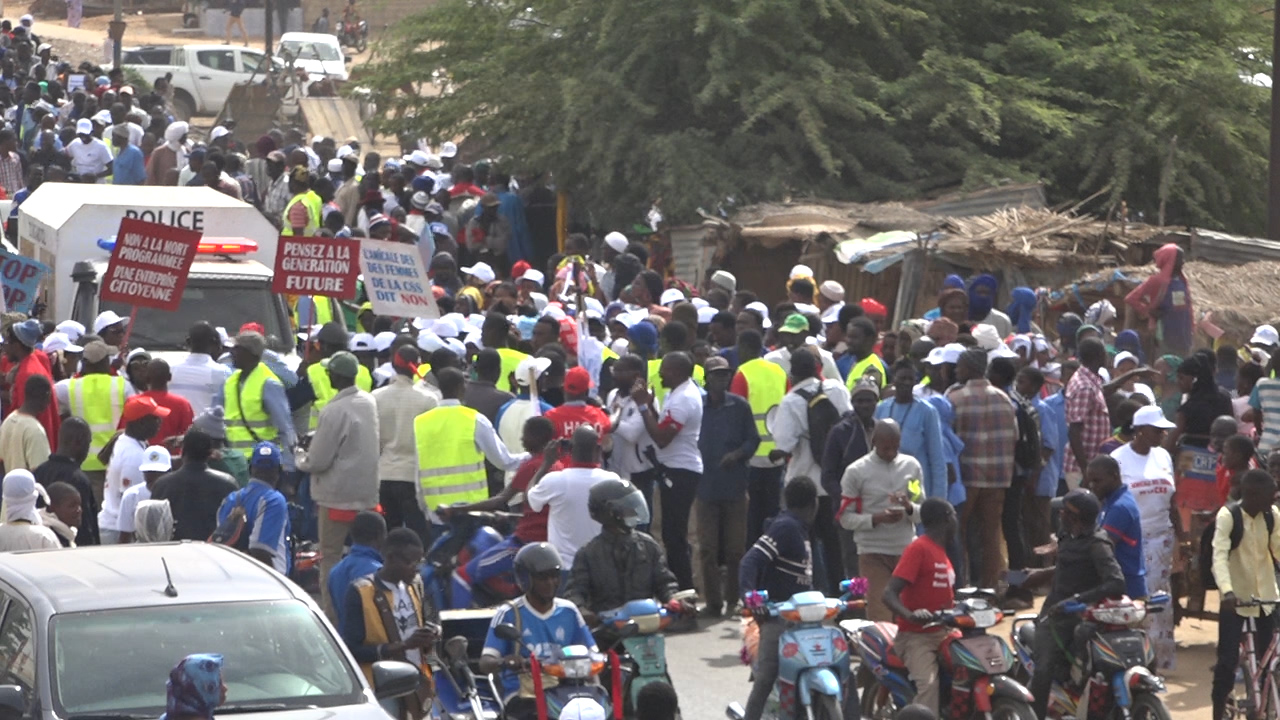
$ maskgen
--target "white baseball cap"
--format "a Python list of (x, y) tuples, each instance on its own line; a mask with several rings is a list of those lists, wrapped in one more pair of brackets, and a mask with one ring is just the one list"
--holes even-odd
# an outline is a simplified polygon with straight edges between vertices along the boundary
[(846, 303), (842, 302), (837, 302), (829, 307), (821, 314), (821, 321), (825, 324), (831, 324), (838, 323), (839, 319), (839, 315)]
[(617, 252), (622, 253), (626, 251), (629, 243), (625, 235), (616, 231), (614, 231), (607, 234), (604, 239), (604, 243)]
[(676, 288), (669, 288), (664, 290), (660, 298), (659, 304), (664, 306), (684, 301), (686, 299), (683, 292)]
[(67, 335), (70, 341), (74, 342), (84, 335), (86, 329), (84, 325), (74, 320), (66, 320), (57, 324), (55, 328), (56, 331)]
[(1131, 361), (1136, 364), (1140, 364), (1136, 355), (1128, 351), (1122, 351), (1115, 356), (1112, 366), (1114, 368), (1118, 368), (1122, 362)]
[(956, 364), (960, 358), (967, 349), (965, 346), (958, 343), (951, 343), (943, 346), (944, 353), (944, 362), (948, 364)]
[(375, 351), (374, 335), (367, 333), (354, 333), (349, 342), (349, 350), (353, 352)]
[(491, 266), (484, 262), (477, 262), (475, 265), (467, 267), (461, 267), (460, 270), (465, 273), (471, 275), (483, 283), (490, 283), (497, 277)]
[(446, 347), (451, 350), (460, 358), (465, 358), (466, 354), (466, 348), (462, 341), (455, 337), (445, 339)]
[(543, 374), (551, 365), (551, 359), (544, 357), (527, 357), (518, 364), (515, 371), (516, 383), (523, 386), (529, 386), (531, 375), (534, 380)]
[(87, 118), (82, 118), (77, 121), (76, 128), (76, 133), (80, 135), (89, 135), (93, 133), (93, 121)]
[(376, 352), (384, 352), (390, 349), (396, 337), (396, 333), (387, 331), (376, 334), (373, 338), (373, 346)]
[(425, 352), (430, 353), (446, 346), (440, 337), (430, 330), (422, 330), (418, 335), (416, 342), (418, 348)]
[(1271, 325), (1261, 325), (1256, 328), (1250, 343), (1251, 344), (1274, 346), (1280, 344), (1280, 333), (1278, 333), (1276, 328)]
[(328, 172), (333, 173), (341, 172), (343, 168), (343, 161), (337, 158), (328, 160), (327, 167)]
[(757, 301), (747, 304), (744, 309), (756, 311), (763, 317), (763, 327), (768, 330), (772, 324), (768, 307), (762, 302)]
[(442, 144), (440, 148), (440, 156), (444, 158), (451, 158), (456, 156), (458, 152), (457, 145), (451, 141), (447, 141)]
[(424, 167), (428, 165), (429, 156), (424, 150), (414, 150), (411, 154), (404, 158), (405, 161), (415, 165)]
[(541, 287), (545, 281), (545, 276), (541, 271), (530, 268), (523, 273), (519, 279), (521, 281), (528, 281), (536, 283)]
[(83, 347), (74, 344), (67, 334), (63, 332), (54, 332), (45, 338), (41, 347), (46, 353), (52, 353), (60, 351), (75, 353), (83, 352)]
[(707, 306), (709, 307), (698, 308), (698, 322), (700, 325), (709, 324), (719, 311), (717, 309)]
[(789, 279), (794, 279), (802, 277), (813, 277), (814, 273), (812, 269), (808, 266), (803, 264), (797, 264), (790, 270)]
[(169, 472), (172, 468), (172, 459), (170, 453), (166, 447), (156, 445), (145, 448), (142, 461), (139, 467), (139, 471), (144, 472)]
[(710, 303), (704, 299), (699, 297), (694, 297), (689, 300), (696, 308), (700, 309), (710, 307)]
[(93, 326), (94, 334), (100, 335), (103, 329), (121, 323), (127, 326), (129, 322), (129, 318), (120, 316), (112, 310), (107, 310), (100, 313), (95, 320)]
[(219, 125), (214, 127), (211, 131), (209, 137), (211, 141), (230, 134), (230, 130), (223, 126)]
[(947, 352), (945, 347), (935, 347), (930, 351), (925, 360), (926, 363), (930, 365), (941, 365), (947, 363)]
[(1149, 426), (1165, 429), (1171, 429), (1176, 427), (1175, 424), (1167, 420), (1159, 406), (1149, 405), (1141, 408), (1135, 413), (1131, 425), (1133, 428)]
[(446, 338), (456, 337), (460, 334), (457, 326), (451, 321), (442, 318), (433, 322), (430, 327), (430, 331), (443, 339)]
[(1016, 352), (1015, 352), (1002, 342), (995, 348), (987, 352), (988, 358), (990, 360), (1003, 357), (1006, 358), (1017, 358), (1018, 356)]

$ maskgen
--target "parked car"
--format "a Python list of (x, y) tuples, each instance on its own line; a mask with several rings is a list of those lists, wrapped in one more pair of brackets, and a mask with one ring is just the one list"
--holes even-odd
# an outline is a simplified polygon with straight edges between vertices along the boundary
[(218, 714), (245, 714), (257, 720), (388, 720), (377, 698), (398, 697), (416, 689), (419, 669), (400, 662), (374, 663), (372, 690), (334, 629), (304, 590), (251, 557), (221, 545), (185, 542), (107, 546), (4, 554), (0, 574), (0, 708), (14, 717), (60, 720), (99, 718), (138, 720), (156, 718), (165, 711), (165, 682), (172, 667), (190, 653), (218, 653), (224, 656), (223, 678), (228, 692)]
[[(256, 75), (256, 80), (263, 81), (267, 67), (262, 66), (267, 56), (262, 51), (246, 48), (221, 45), (190, 45), (180, 46), (167, 45), (124, 48), (122, 54), (122, 64), (137, 71), (150, 83), (171, 72), (174, 91), (174, 110), (179, 119), (186, 120), (197, 114), (216, 115), (222, 108), (235, 85), (246, 82)], [(277, 68), (283, 69), (284, 65), (277, 60)]]
[(282, 35), (277, 54), (284, 62), (307, 72), (313, 81), (325, 76), (341, 81), (346, 81), (348, 77), (347, 63), (351, 61), (350, 57), (345, 56), (335, 35), (324, 33), (289, 32)]

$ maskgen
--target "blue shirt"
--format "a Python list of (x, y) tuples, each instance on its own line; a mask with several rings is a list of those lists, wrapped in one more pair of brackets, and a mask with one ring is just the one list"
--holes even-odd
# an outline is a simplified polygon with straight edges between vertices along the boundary
[(344, 605), (342, 601), (346, 596), (347, 590), (355, 580), (371, 575), (381, 568), (383, 564), (380, 552), (376, 549), (369, 546), (353, 543), (347, 555), (331, 569), (327, 580), (329, 592), (337, 619), (339, 628), (344, 626)]
[[(500, 425), (504, 415), (509, 408), (517, 401), (528, 401), (532, 398), (530, 392), (527, 388), (523, 388), (513, 399), (508, 401), (500, 408), (496, 414), (492, 424), (496, 428)], [(554, 408), (539, 397), (540, 414), (544, 415)]]
[(748, 550), (741, 560), (739, 571), (739, 585), (740, 597), (754, 590), (765, 590), (771, 602), (780, 602), (788, 599), (794, 594), (813, 589), (812, 557), (809, 531), (798, 517), (789, 511), (784, 511), (774, 518), (757, 541)]
[[(757, 450), (760, 440), (758, 429), (750, 406), (745, 398), (726, 392), (723, 404), (718, 406), (708, 401), (704, 402), (698, 444), (703, 460), (704, 470), (698, 481), (696, 494), (698, 501), (712, 503), (725, 503), (745, 498), (747, 490), (747, 462)], [(723, 469), (720, 464), (723, 456), (739, 450), (743, 451), (742, 461)]]
[(892, 398), (879, 402), (873, 415), (877, 420), (892, 419), (897, 422), (901, 430), (900, 452), (915, 458), (921, 466), (923, 473), (922, 480), (926, 497), (946, 498), (948, 490), (946, 464), (941, 426), (937, 411), (928, 402), (913, 398), (910, 403), (901, 404)]
[(1147, 595), (1145, 563), (1142, 542), (1142, 531), (1138, 507), (1127, 485), (1122, 485), (1102, 502), (1101, 529), (1105, 530), (1114, 543), (1114, 554), (1125, 578), (1126, 594), (1133, 598), (1141, 598)]
[(952, 470), (954, 480), (948, 485), (946, 499), (954, 506), (958, 506), (965, 501), (967, 497), (962, 480), (960, 464), (960, 457), (965, 447), (964, 441), (954, 432), (954, 409), (950, 401), (943, 395), (935, 395), (924, 400), (933, 407), (938, 414), (943, 440), (943, 452), (946, 463)]
[(237, 505), (243, 505), (246, 514), (245, 529), (249, 534), (249, 550), (263, 550), (273, 554), (273, 566), (279, 573), (287, 575), (292, 565), (292, 555), (288, 540), (290, 529), (288, 505), (282, 493), (261, 480), (251, 479), (245, 488), (235, 491), (225, 498), (218, 512), (218, 523), (223, 523)]
[(135, 146), (131, 145), (118, 152), (113, 162), (113, 185), (143, 185), (146, 180), (145, 162), (141, 150)]
[(846, 380), (855, 363), (856, 359), (852, 354), (846, 352), (835, 358), (835, 364), (841, 375), (841, 380)]
[(1033, 404), (1038, 413), (1041, 425), (1042, 446), (1052, 450), (1052, 454), (1042, 469), (1036, 487), (1037, 497), (1056, 497), (1060, 479), (1064, 477), (1063, 467), (1068, 446), (1068, 426), (1065, 413), (1065, 396), (1060, 391), (1046, 399), (1034, 399)]
[[(493, 629), (503, 623), (514, 625), (522, 631), (523, 643), (518, 650), (520, 657), (529, 658), (529, 653), (526, 647), (534, 649), (540, 659), (554, 657), (564, 646), (583, 645), (593, 650), (598, 650), (594, 639), (576, 605), (568, 600), (556, 598), (550, 612), (543, 616), (527, 604), (527, 600), (522, 596), (504, 606), (494, 616), (489, 629), (482, 654), (493, 657), (505, 657), (518, 653), (514, 642), (497, 637)], [(501, 676), (504, 698), (510, 698), (519, 692), (519, 676), (512, 670), (503, 670)], [(515, 618), (519, 612), (519, 623)]]

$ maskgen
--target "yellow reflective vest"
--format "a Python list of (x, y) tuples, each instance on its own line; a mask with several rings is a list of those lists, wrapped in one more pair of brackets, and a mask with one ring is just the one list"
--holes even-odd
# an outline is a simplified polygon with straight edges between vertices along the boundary
[(872, 353), (851, 367), (847, 380), (847, 386), (852, 392), (860, 378), (870, 370), (874, 370), (878, 375), (878, 386), (884, 388), (887, 383), (887, 371), (880, 357)]
[(314, 236), (318, 231), (321, 225), (321, 215), (323, 207), (323, 203), (318, 195), (314, 191), (308, 190), (307, 192), (297, 194), (287, 203), (282, 215), (281, 235), (290, 236), (294, 235), (294, 230), (289, 220), (289, 212), (295, 203), (300, 202), (306, 207), (308, 214), (307, 224), (302, 235), (307, 236)]
[(459, 405), (448, 405), (435, 408), (418, 416), (413, 423), (418, 462), (418, 477), (424, 502), (431, 509), (460, 502), (473, 504), (488, 498), (487, 476), (484, 464), (485, 457), (474, 442), (477, 410)]
[(123, 378), (102, 373), (95, 373), (70, 380), (68, 387), (68, 397), (71, 415), (81, 418), (88, 424), (91, 434), (89, 453), (82, 465), (84, 471), (103, 471), (107, 468), (98, 458), (98, 454), (112, 438), (121, 419), (126, 398), (127, 381)]
[(242, 451), (248, 456), (258, 441), (275, 441), (279, 434), (263, 403), (264, 388), (267, 380), (279, 380), (265, 365), (260, 363), (241, 384), (243, 370), (237, 370), (229, 377), (224, 386), (224, 397), (226, 434), (229, 447)]
[(787, 374), (780, 366), (773, 362), (757, 358), (742, 364), (739, 369), (747, 383), (748, 399), (761, 441), (755, 453), (755, 457), (765, 457), (776, 447), (767, 423), (787, 392)]
[(497, 384), (497, 388), (515, 393), (515, 389), (511, 386), (510, 379), (519, 363), (529, 357), (527, 354), (511, 348), (498, 348), (497, 351), (501, 359), (501, 375)]
[[(648, 374), (647, 381), (660, 406), (670, 393), (671, 389), (663, 387), (660, 374), (661, 358), (648, 360), (647, 365)], [(700, 387), (705, 387), (705, 374), (702, 365), (694, 365), (692, 376), (693, 381)]]
[[(314, 429), (318, 421), (319, 413), (337, 393), (329, 381), (327, 370), (328, 359), (311, 365), (307, 368), (307, 375), (315, 396), (309, 417), (307, 431)], [(356, 380), (356, 387), (367, 392), (372, 392), (372, 375), (365, 366), (361, 364)]]

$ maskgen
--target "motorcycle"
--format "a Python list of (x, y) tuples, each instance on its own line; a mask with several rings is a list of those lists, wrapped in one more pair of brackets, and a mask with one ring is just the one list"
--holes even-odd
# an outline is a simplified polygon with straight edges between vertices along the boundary
[(468, 654), (469, 640), (462, 636), (453, 636), (443, 643), (443, 655), (438, 666), (432, 668), (436, 692), (433, 711), (438, 717), (450, 720), (496, 720), (502, 716), (503, 706), (500, 693), (492, 677), (488, 675), (477, 676), (471, 667)]
[[(556, 657), (540, 658), (524, 642), (519, 630), (512, 624), (503, 623), (493, 629), (497, 637), (519, 644), (530, 652), (529, 663), (538, 704), (538, 720), (558, 720), (562, 710), (573, 698), (584, 697), (594, 700), (607, 710), (611, 708), (610, 716), (615, 720), (623, 720), (621, 689), (621, 669), (615, 653), (607, 656), (592, 652), (587, 646), (575, 645), (562, 647)], [(605, 669), (610, 664), (612, 693), (604, 688), (596, 679)], [(543, 688), (543, 672), (559, 680), (554, 687)], [(627, 624), (622, 630), (624, 635), (635, 634), (636, 624)]]
[[(819, 591), (800, 592), (781, 603), (769, 603), (767, 592), (757, 591), (746, 598), (747, 611), (766, 606), (771, 617), (779, 618), (788, 625), (779, 638), (779, 663), (777, 683), (779, 718), (804, 718), (808, 720), (843, 720), (846, 716), (843, 708), (847, 702), (857, 706), (857, 692), (853, 684), (848, 643), (841, 629), (823, 625), (825, 621), (835, 618), (843, 612), (865, 607), (863, 599), (829, 598)], [(726, 710), (726, 715), (733, 720), (742, 720), (746, 710), (735, 701)], [(848, 593), (850, 581), (843, 581), (840, 589)]]
[[(971, 718), (1015, 720), (1037, 720), (1030, 704), (1034, 700), (1028, 689), (1010, 675), (1016, 665), (1016, 658), (1001, 638), (986, 631), (1001, 621), (1003, 613), (993, 605), (994, 591), (963, 587), (956, 592), (957, 601), (954, 608), (940, 612), (926, 627), (944, 627), (953, 629), (939, 649), (939, 668), (941, 717), (957, 720)], [(858, 654), (871, 676), (862, 691), (862, 717), (877, 719), (892, 717), (912, 700), (916, 692), (905, 665), (893, 648), (898, 629), (895, 623), (849, 620), (840, 626), (857, 639)]]
[(465, 568), (468, 562), (504, 540), (504, 533), (519, 516), (512, 513), (498, 512), (475, 512), (471, 513), (452, 513), (448, 521), (449, 529), (432, 543), (425, 556), (421, 575), (425, 589), (437, 609), (448, 609), (493, 606), (514, 596), (519, 592), (507, 596), (481, 588), (472, 587), (457, 571)]
[(679, 601), (694, 597), (697, 591), (687, 590), (676, 594), (665, 606), (652, 599), (633, 600), (616, 609), (600, 613), (599, 617), (602, 624), (613, 628), (620, 633), (632, 623), (637, 628), (633, 634), (622, 634), (618, 643), (622, 649), (620, 657), (623, 679), (624, 713), (630, 715), (634, 710), (636, 701), (642, 688), (656, 681), (662, 681), (674, 686), (667, 669), (663, 631), (680, 615)]
[[(1148, 668), (1155, 662), (1154, 650), (1145, 632), (1138, 628), (1149, 613), (1166, 611), (1171, 599), (1166, 593), (1157, 593), (1145, 602), (1124, 597), (1114, 600), (1105, 600), (1091, 606), (1084, 603), (1070, 602), (1064, 605), (1063, 612), (1083, 615), (1083, 622), (1073, 638), (1063, 638), (1062, 642), (1075, 652), (1074, 639), (1087, 637), (1087, 643), (1078, 654), (1081, 660), (1073, 664), (1069, 681), (1065, 684), (1055, 678), (1047, 705), (1047, 719), (1064, 720), (1086, 717), (1091, 718), (1167, 720), (1170, 714), (1158, 694), (1165, 691), (1165, 682)], [(1024, 614), (1016, 616), (1011, 631), (1011, 640), (1028, 673), (1034, 673), (1033, 647), (1036, 615)]]
[(342, 47), (354, 47), (358, 53), (363, 53), (367, 49), (368, 23), (364, 19), (353, 22), (339, 22), (338, 41)]

